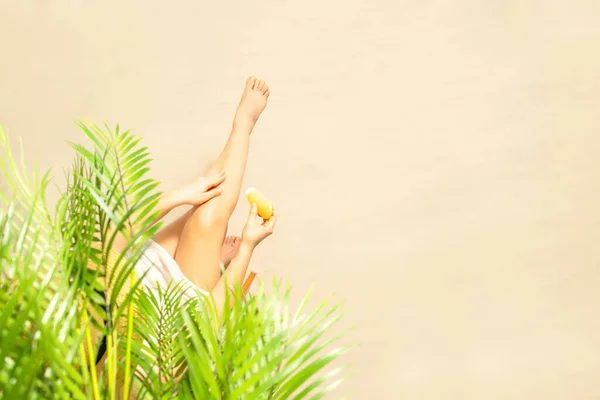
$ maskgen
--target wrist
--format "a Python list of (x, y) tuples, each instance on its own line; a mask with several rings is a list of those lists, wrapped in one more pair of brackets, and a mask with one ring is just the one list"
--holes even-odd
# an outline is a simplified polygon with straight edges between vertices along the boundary
[(248, 239), (248, 238), (243, 235), (242, 236), (242, 241), (240, 245), (240, 248), (243, 247), (250, 251), (253, 251), (255, 248), (257, 244), (253, 241)]
[(165, 194), (162, 199), (166, 209), (172, 209), (185, 204), (185, 199), (184, 201), (185, 196), (183, 195), (182, 191), (184, 190), (181, 189)]

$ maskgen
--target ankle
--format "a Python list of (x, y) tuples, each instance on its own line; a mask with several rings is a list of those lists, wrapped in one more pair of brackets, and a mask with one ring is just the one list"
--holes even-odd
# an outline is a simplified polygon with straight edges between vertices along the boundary
[(246, 131), (249, 133), (252, 131), (255, 125), (256, 121), (251, 118), (246, 116), (242, 116), (238, 117), (237, 116), (234, 118), (233, 125), (233, 130), (236, 131)]
[(236, 113), (235, 117), (233, 122), (234, 126), (254, 126), (257, 121), (257, 118), (254, 118), (250, 115), (246, 113)]

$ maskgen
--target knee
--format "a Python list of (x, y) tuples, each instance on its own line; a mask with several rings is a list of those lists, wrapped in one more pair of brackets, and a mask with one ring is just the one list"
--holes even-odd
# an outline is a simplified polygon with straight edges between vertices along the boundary
[(196, 227), (203, 230), (212, 230), (216, 228), (222, 227), (227, 225), (228, 221), (228, 217), (218, 212), (212, 207), (201, 207), (196, 210), (192, 216), (192, 218)]

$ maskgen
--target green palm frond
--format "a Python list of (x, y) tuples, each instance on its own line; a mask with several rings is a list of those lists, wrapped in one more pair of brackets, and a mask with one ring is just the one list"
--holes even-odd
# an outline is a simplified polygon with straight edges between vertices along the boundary
[[(134, 280), (134, 268), (143, 252), (145, 243), (160, 227), (153, 224), (157, 216), (155, 210), (160, 194), (155, 191), (159, 183), (146, 177), (151, 159), (147, 151), (139, 151), (136, 147), (140, 140), (129, 131), (121, 132), (118, 124), (114, 131), (107, 127), (105, 132), (93, 123), (80, 123), (79, 127), (94, 144), (92, 152), (81, 145), (73, 144), (74, 148), (80, 157), (87, 162), (89, 169), (82, 174), (72, 174), (78, 178), (71, 187), (84, 196), (96, 207), (98, 242), (100, 246), (98, 252), (99, 256), (95, 263), (105, 283), (104, 298), (107, 303), (93, 302), (97, 313), (105, 316), (106, 324), (104, 331), (107, 339), (107, 369), (109, 397), (115, 397), (114, 389), (117, 377), (117, 359), (131, 360), (131, 336), (126, 336), (125, 354), (121, 354), (120, 338), (116, 334), (117, 328), (125, 315), (127, 319), (126, 326), (132, 325), (134, 289), (140, 284), (141, 276)], [(111, 252), (119, 236), (125, 240), (115, 259), (111, 261)], [(125, 367), (127, 373), (124, 379), (128, 391), (132, 367), (128, 362)], [(97, 308), (103, 307), (102, 311)]]
[[(9, 139), (0, 125), (0, 146), (4, 153), (0, 160), (1, 179), (5, 182), (6, 189), (0, 190), (0, 204), (6, 210), (10, 209), (11, 211), (4, 230), (6, 236), (11, 232), (18, 235), (19, 246), (18, 252), (22, 251), (31, 254), (43, 255), (44, 260), (40, 261), (40, 268), (54, 265), (58, 257), (60, 248), (51, 244), (57, 243), (60, 238), (45, 199), (46, 191), (50, 181), (50, 175), (49, 171), (40, 178), (35, 167), (32, 176), (27, 172), (22, 146), (19, 162), (14, 158)], [(26, 224), (35, 226), (35, 231), (21, 229)], [(50, 298), (50, 291), (47, 296), (41, 299), (46, 305)]]
[(138, 339), (132, 352), (132, 358), (137, 366), (136, 379), (139, 387), (138, 398), (143, 398), (148, 395), (154, 398), (168, 398), (170, 394), (176, 393), (176, 387), (183, 374), (185, 366), (183, 351), (177, 342), (178, 336), (182, 334), (183, 322), (181, 310), (187, 307), (184, 298), (183, 284), (171, 284), (165, 288), (159, 288), (157, 296), (145, 290), (141, 290), (136, 293), (136, 301), (137, 313), (133, 328), (134, 334)]
[(48, 172), (40, 179), (36, 172), (31, 177), (27, 172), (23, 155), (19, 165), (13, 157), (8, 138), (0, 126), (0, 143), (4, 152), (0, 165), (7, 188), (0, 193), (3, 208), (1, 214), (2, 250), (0, 254), (0, 290), (3, 299), (0, 314), (0, 355), (1, 397), (12, 398), (25, 398), (31, 393), (54, 393), (83, 398), (82, 380), (75, 367), (79, 336), (76, 332), (80, 322), (77, 312), (77, 297), (74, 289), (64, 277), (65, 270), (59, 260), (61, 252), (60, 236), (45, 200), (46, 189), (50, 180)]
[[(77, 369), (75, 359), (78, 354), (78, 345), (81, 339), (77, 329), (80, 323), (78, 316), (75, 290), (65, 280), (56, 279), (59, 272), (57, 265), (43, 264), (46, 260), (46, 247), (39, 251), (37, 246), (40, 235), (30, 218), (22, 225), (19, 231), (7, 229), (15, 217), (11, 207), (0, 214), (0, 229), (8, 234), (2, 237), (2, 249), (0, 253), (0, 276), (12, 278), (0, 280), (0, 291), (2, 298), (0, 310), (0, 332), (2, 336), (0, 351), (0, 395), (5, 398), (26, 398), (31, 393), (43, 393), (66, 397), (85, 398), (83, 389), (84, 383)], [(29, 237), (31, 246), (24, 246), (24, 237)], [(35, 199), (33, 201), (29, 215), (33, 214)], [(47, 298), (51, 298), (47, 304), (43, 301)]]
[[(8, 138), (0, 126), (0, 145), (4, 151), (0, 161), (1, 178), (6, 183), (0, 194), (0, 378), (0, 399), (52, 398), (99, 399), (133, 398), (144, 399), (289, 399), (320, 398), (340, 384), (340, 368), (331, 368), (331, 363), (348, 349), (337, 344), (345, 332), (331, 334), (342, 315), (340, 305), (325, 301), (313, 311), (306, 311), (308, 295), (293, 314), (289, 308), (289, 289), (275, 280), (269, 290), (263, 286), (254, 295), (233, 302), (233, 307), (218, 311), (213, 299), (200, 294), (191, 297), (189, 288), (176, 283), (152, 293), (141, 286), (142, 276), (135, 276), (135, 266), (144, 252), (146, 243), (160, 226), (155, 226), (158, 182), (149, 177), (151, 159), (148, 149), (140, 146), (140, 139), (128, 131), (100, 127), (88, 122), (78, 125), (91, 142), (91, 146), (72, 144), (76, 154), (74, 164), (66, 171), (67, 183), (54, 210), (50, 211), (45, 198), (51, 175), (28, 174), (22, 152), (18, 163), (13, 156)], [(228, 296), (242, 298), (240, 286)]]
[(0, 191), (0, 203), (6, 209), (11, 203), (15, 208), (12, 218), (10, 229), (16, 229), (29, 218), (37, 225), (40, 235), (37, 245), (41, 247), (56, 238), (55, 234), (52, 230), (52, 218), (45, 199), (46, 188), (50, 180), (48, 171), (40, 180), (36, 168), (34, 168), (32, 177), (27, 171), (23, 150), (21, 146), (20, 162), (15, 159), (11, 148), (9, 138), (0, 124), (0, 146), (4, 153), (0, 160), (0, 170), (7, 189)]
[(323, 334), (335, 324), (340, 317), (331, 318), (340, 305), (330, 305), (324, 301), (321, 314), (304, 315), (301, 310), (294, 319), (288, 321), (289, 290), (283, 290), (278, 282), (274, 282), (273, 289), (268, 292), (263, 287), (253, 296), (242, 302), (238, 301), (228, 313), (225, 309), (220, 321), (214, 301), (202, 296), (197, 298), (194, 304), (183, 311), (186, 336), (180, 334), (179, 342), (183, 350), (188, 368), (184, 381), (185, 389), (181, 389), (181, 398), (250, 399), (276, 399), (303, 398), (308, 395), (322, 393), (324, 385), (330, 382), (340, 370), (335, 370), (326, 377), (315, 375), (348, 349), (343, 347), (331, 348), (343, 336), (343, 332), (326, 341), (319, 341)]

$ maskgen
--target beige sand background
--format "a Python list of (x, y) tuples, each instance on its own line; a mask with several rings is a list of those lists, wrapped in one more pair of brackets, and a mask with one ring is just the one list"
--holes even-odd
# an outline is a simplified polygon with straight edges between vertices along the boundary
[[(36, 156), (41, 167), (55, 166), (57, 177), (72, 158), (65, 140), (83, 140), (72, 123), (77, 116), (124, 126), (144, 136), (155, 157), (154, 172), (168, 190), (197, 176), (221, 150), (246, 76), (255, 74), (268, 79), (272, 87), (271, 102), (254, 135), (245, 185), (257, 185), (275, 202), (282, 215), (276, 234), (258, 250), (252, 266), (262, 276), (286, 276), (294, 287), (294, 302), (314, 283), (316, 300), (335, 292), (351, 309), (343, 326), (359, 326), (346, 342), (362, 344), (344, 360), (353, 364), (351, 377), (332, 398), (382, 399), (600, 399), (600, 179), (598, 107), (600, 103), (600, 5), (597, 1), (365, 0), (327, 1), (132, 1), (2, 0), (0, 7), (0, 120), (13, 136), (21, 135), (28, 154)], [(231, 231), (239, 231), (248, 207), (243, 202), (232, 220)]]

